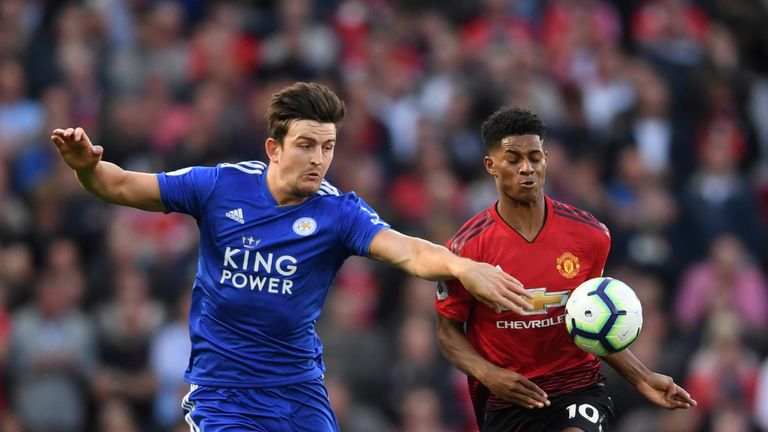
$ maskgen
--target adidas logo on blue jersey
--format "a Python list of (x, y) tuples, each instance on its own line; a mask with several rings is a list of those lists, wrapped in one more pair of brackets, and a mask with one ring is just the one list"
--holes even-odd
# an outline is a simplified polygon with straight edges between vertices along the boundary
[(228, 218), (233, 220), (241, 224), (244, 224), (243, 210), (240, 208), (229, 211), (224, 215)]

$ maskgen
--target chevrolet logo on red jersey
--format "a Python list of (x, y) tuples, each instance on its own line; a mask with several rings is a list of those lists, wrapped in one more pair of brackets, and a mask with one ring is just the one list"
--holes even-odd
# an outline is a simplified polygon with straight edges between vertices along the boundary
[(522, 314), (529, 315), (547, 314), (550, 307), (556, 307), (565, 306), (570, 293), (570, 291), (548, 292), (547, 293), (546, 288), (535, 288), (526, 290), (534, 297), (528, 300), (528, 302), (532, 303), (535, 309), (531, 310), (524, 309)]

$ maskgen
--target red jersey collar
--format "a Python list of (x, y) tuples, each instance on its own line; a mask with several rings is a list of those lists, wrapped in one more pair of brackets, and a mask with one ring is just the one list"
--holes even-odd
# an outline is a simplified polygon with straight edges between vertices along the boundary
[(527, 244), (531, 244), (542, 241), (546, 238), (553, 220), (553, 204), (551, 199), (545, 195), (545, 220), (542, 228), (533, 240), (534, 241), (529, 242), (506, 222), (500, 215), (497, 208), (498, 204), (497, 200), (490, 208), (490, 213), (502, 230), (510, 234), (510, 236), (517, 239), (521, 242)]

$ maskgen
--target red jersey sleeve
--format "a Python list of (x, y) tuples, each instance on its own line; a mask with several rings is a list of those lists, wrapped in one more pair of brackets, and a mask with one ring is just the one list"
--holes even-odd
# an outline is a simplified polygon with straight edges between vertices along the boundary
[(468, 319), (475, 300), (458, 280), (450, 280), (448, 281), (442, 281), (438, 282), (437, 293), (435, 304), (436, 311), (442, 315), (452, 320), (459, 322), (466, 322)]
[[(455, 280), (440, 281), (437, 285), (437, 290), (435, 302), (435, 308), (438, 313), (452, 320), (459, 322), (466, 322), (468, 319), (473, 306), (476, 301), (460, 282), (461, 281)], [(444, 245), (458, 255), (462, 256), (461, 250), (457, 251), (451, 244), (453, 239)]]
[(595, 236), (596, 240), (595, 245), (595, 255), (596, 259), (595, 262), (601, 264), (598, 266), (594, 266), (592, 272), (588, 275), (588, 279), (594, 278), (602, 276), (608, 256), (610, 251), (611, 239), (609, 230), (604, 224), (600, 223), (604, 231), (603, 235)]

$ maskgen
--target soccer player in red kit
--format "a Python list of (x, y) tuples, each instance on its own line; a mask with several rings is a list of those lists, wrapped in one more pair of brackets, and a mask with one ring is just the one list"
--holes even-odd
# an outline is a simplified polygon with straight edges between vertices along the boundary
[[(484, 161), (487, 170), (495, 179), (499, 201), (469, 220), (446, 245), (458, 255), (497, 266), (517, 278), (532, 296), (533, 309), (493, 310), (479, 303), (456, 281), (440, 282), (435, 303), (438, 313), (437, 336), (441, 350), (453, 365), (468, 375), (470, 393), (481, 432), (605, 431), (607, 419), (612, 416), (612, 401), (605, 391), (599, 358), (579, 349), (570, 339), (564, 324), (565, 305), (571, 291), (584, 281), (601, 275), (609, 252), (610, 236), (608, 229), (591, 214), (545, 196), (544, 187), (547, 158), (543, 143), (546, 126), (536, 114), (520, 109), (508, 108), (495, 112), (482, 126), (482, 137), (489, 151)], [(692, 407), (696, 402), (669, 377), (649, 371), (629, 350), (625, 350), (601, 358), (612, 366), (642, 394), (657, 405), (671, 409)]]

